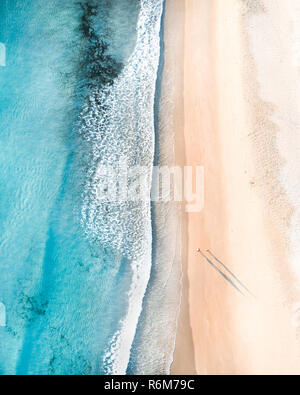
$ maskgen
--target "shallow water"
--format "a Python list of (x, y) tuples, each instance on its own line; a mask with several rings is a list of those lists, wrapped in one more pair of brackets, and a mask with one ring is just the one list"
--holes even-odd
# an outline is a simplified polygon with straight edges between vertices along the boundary
[(1, 278), (0, 299), (7, 311), (7, 327), (0, 327), (0, 374), (92, 374), (125, 373), (150, 274), (152, 259), (152, 236), (150, 202), (103, 203), (97, 192), (99, 165), (110, 165), (117, 169), (120, 158), (128, 160), (129, 165), (141, 165), (147, 168), (148, 189), (150, 189), (154, 150), (154, 99), (160, 47), (159, 33), (162, 3), (154, 0), (82, 1), (2, 0), (0, 4), (0, 41), (6, 45), (7, 52), (6, 67), (0, 67), (0, 145), (2, 153), (0, 159), (0, 274)]

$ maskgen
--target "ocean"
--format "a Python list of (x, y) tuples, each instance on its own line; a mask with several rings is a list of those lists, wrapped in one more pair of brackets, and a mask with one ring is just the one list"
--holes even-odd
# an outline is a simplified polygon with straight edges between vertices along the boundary
[[(161, 29), (163, 0), (48, 0), (0, 0), (0, 41), (6, 48), (6, 63), (0, 69), (0, 170), (0, 301), (6, 308), (6, 327), (0, 327), (0, 374), (81, 374), (125, 374), (129, 365), (131, 371), (138, 372), (149, 332), (148, 323), (141, 319), (148, 293), (151, 299), (151, 269), (153, 265), (153, 222), (150, 198), (151, 178), (155, 153), (155, 111), (161, 56)], [(119, 175), (124, 161), (129, 167), (140, 166), (145, 170), (145, 188), (149, 198), (140, 200), (105, 201), (99, 188), (104, 180), (99, 169), (108, 168)], [(171, 361), (171, 348), (163, 349), (160, 344), (143, 362), (143, 372), (152, 373), (157, 360)], [(160, 368), (159, 373), (168, 373), (170, 362)], [(174, 328), (170, 327), (170, 335), (174, 342)], [(175, 321), (176, 310), (168, 312)], [(108, 174), (108, 185), (114, 182)], [(161, 315), (157, 310), (152, 317)]]

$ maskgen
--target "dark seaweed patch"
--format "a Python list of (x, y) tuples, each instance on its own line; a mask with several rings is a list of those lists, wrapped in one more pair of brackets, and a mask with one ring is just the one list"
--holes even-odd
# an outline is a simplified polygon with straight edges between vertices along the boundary
[(98, 5), (92, 2), (85, 2), (87, 3), (80, 2), (79, 5), (82, 11), (81, 19), (79, 29), (85, 42), (85, 47), (84, 54), (80, 62), (80, 71), (84, 74), (84, 78), (87, 84), (88, 88), (100, 88), (106, 85), (112, 85), (116, 77), (118, 76), (122, 69), (123, 65), (108, 54), (108, 43), (104, 41), (104, 38), (99, 36), (96, 32), (94, 25), (95, 17), (100, 17), (98, 11)]
[(22, 311), (19, 315), (26, 321), (27, 321), (31, 323), (36, 320), (38, 316), (45, 316), (48, 305), (48, 301), (43, 301), (41, 297), (36, 298), (24, 294), (21, 296), (21, 300), (20, 303), (22, 307)]

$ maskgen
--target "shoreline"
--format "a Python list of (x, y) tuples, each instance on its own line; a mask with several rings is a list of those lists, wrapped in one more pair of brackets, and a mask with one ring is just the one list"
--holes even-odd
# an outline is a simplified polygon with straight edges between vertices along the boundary
[[(176, 88), (171, 97), (176, 103), (174, 113), (176, 165), (203, 165), (205, 170), (205, 209), (199, 214), (182, 214), (183, 262), (183, 293), (174, 358), (171, 374), (288, 374), (300, 372), (299, 355), (299, 343), (292, 322), (292, 306), (300, 299), (290, 265), (288, 230), (291, 206), (279, 183), (279, 174), (282, 164), (270, 129), (264, 128), (271, 123), (269, 105), (260, 98), (260, 86), (257, 76), (257, 66), (250, 51), (248, 27), (250, 15), (264, 12), (259, 1), (255, 1), (247, 10), (239, 0), (228, 0), (225, 6), (220, 0), (192, 0), (179, 2), (167, 0), (165, 27), (165, 66), (174, 62), (172, 51), (177, 51), (177, 67), (182, 72), (173, 75)], [(243, 298), (194, 252), (199, 247), (204, 250), (208, 248), (228, 266), (248, 287), (256, 295), (256, 299)], [(180, 58), (183, 64), (179, 67)]]
[[(162, 123), (168, 125), (165, 133), (173, 135), (173, 161), (172, 166), (180, 166), (182, 169), (186, 162), (185, 153), (185, 138), (182, 132), (184, 127), (184, 97), (183, 93), (184, 85), (184, 72), (178, 60), (183, 58), (184, 45), (185, 13), (185, 3), (181, 0), (172, 0), (172, 2), (166, 0), (165, 8), (164, 35), (164, 62), (163, 85), (165, 100), (161, 103), (162, 113), (167, 112), (167, 121)], [(189, 282), (187, 270), (188, 228), (188, 218), (184, 210), (184, 205), (179, 202), (177, 214), (180, 226), (177, 236), (178, 241), (177, 246), (181, 261), (181, 285), (180, 308), (177, 319), (177, 334), (174, 346), (173, 362), (170, 368), (172, 374), (177, 371), (181, 372), (186, 370), (191, 374), (196, 374), (194, 355), (194, 347), (192, 333), (192, 329), (190, 323), (189, 300)], [(176, 32), (170, 27), (176, 26)]]
[[(152, 262), (151, 273), (143, 301), (143, 307), (137, 328), (133, 348), (132, 346), (130, 365), (127, 370), (127, 374), (169, 374), (173, 356), (176, 333), (177, 317), (179, 309), (180, 296), (179, 292), (181, 277), (180, 246), (179, 238), (181, 234), (180, 229), (181, 224), (178, 205), (173, 202), (151, 201), (152, 240)], [(160, 56), (156, 84), (154, 108), (155, 144), (154, 165), (173, 167), (175, 161), (173, 136), (170, 132), (170, 122), (174, 110), (173, 104), (169, 99), (170, 86), (168, 77), (169, 73), (165, 71), (164, 62), (165, 55), (164, 50), (164, 28), (165, 6), (164, 2), (160, 31)], [(167, 328), (162, 334), (160, 328)], [(159, 317), (155, 314), (159, 311)], [(166, 70), (170, 71), (168, 65)], [(163, 348), (164, 353), (160, 352)]]

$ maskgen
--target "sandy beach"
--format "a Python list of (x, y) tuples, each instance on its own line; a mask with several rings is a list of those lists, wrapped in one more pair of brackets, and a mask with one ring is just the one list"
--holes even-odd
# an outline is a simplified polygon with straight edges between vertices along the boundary
[[(285, 55), (282, 65), (276, 54), (276, 47), (271, 53), (267, 39), (264, 43), (261, 37), (268, 37), (271, 43), (275, 35), (281, 44), (278, 51), (286, 55), (291, 45), (287, 32), (278, 27), (292, 24), (285, 1), (245, 1), (235, 0), (167, 0), (165, 26), (165, 65), (164, 78), (172, 79), (173, 129), (175, 136), (176, 165), (202, 165), (205, 172), (205, 208), (199, 213), (186, 213), (184, 204), (182, 210), (182, 223), (183, 291), (172, 374), (300, 374), (299, 346), (295, 308), (300, 300), (296, 267), (297, 255), (292, 243), (291, 229), (297, 209), (286, 185), (282, 181), (282, 172), (289, 164), (282, 148), (296, 150), (295, 143), (288, 147), (286, 141), (293, 138), (297, 120), (291, 118), (298, 103), (293, 90), (299, 80), (299, 66)], [(199, 246), (204, 251), (209, 248), (247, 287), (255, 296), (241, 295), (196, 251)], [(269, 28), (264, 22), (263, 17), (271, 18)], [(293, 100), (294, 106), (290, 108), (288, 100)], [(285, 83), (279, 90), (279, 84), (283, 79)], [(268, 98), (263, 83), (268, 87)], [(265, 75), (259, 72), (265, 68)]]

